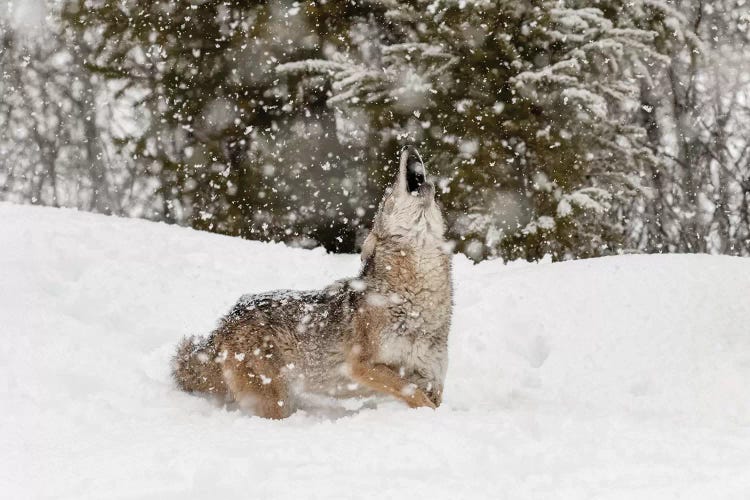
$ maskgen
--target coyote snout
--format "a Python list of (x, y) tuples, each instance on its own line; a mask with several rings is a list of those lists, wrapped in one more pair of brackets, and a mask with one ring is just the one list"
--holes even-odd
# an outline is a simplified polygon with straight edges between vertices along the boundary
[(445, 250), (443, 217), (435, 200), (434, 186), (428, 182), (422, 158), (412, 146), (401, 151), (398, 175), (382, 199), (371, 230), (363, 246), (361, 271), (358, 277), (340, 280), (320, 291), (280, 291), (243, 296), (208, 337), (202, 339), (188, 338), (181, 343), (174, 358), (173, 375), (179, 387), (188, 392), (200, 392), (227, 396), (254, 414), (269, 418), (284, 418), (295, 410), (298, 394), (307, 392), (339, 397), (365, 396), (377, 393), (389, 394), (414, 407), (440, 405), (447, 366), (447, 344), (452, 308), (450, 256)]

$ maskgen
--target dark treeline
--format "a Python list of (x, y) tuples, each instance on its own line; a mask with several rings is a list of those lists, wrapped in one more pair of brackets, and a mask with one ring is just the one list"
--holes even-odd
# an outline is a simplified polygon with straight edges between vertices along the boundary
[(625, 252), (707, 252), (750, 256), (750, 3), (734, 0), (576, 1), (458, 0), (273, 2), (230, 0), (65, 0), (34, 30), (12, 18), (0, 20), (0, 198), (162, 220), (232, 235), (349, 252), (357, 250), (384, 187), (393, 174), (397, 149), (405, 143), (418, 144), (436, 181), (457, 249), (475, 258), (579, 258)]

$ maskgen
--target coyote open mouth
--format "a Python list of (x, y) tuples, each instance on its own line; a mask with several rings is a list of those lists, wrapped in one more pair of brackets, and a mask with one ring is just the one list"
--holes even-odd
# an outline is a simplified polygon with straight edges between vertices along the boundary
[(406, 173), (407, 189), (409, 193), (414, 195), (423, 194), (420, 188), (426, 184), (424, 165), (421, 158), (415, 148), (408, 146), (405, 148), (408, 153), (408, 157), (406, 167)]

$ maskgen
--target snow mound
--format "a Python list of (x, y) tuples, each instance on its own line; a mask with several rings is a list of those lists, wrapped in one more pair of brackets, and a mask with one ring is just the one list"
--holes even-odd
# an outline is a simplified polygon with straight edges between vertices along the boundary
[(411, 410), (396, 402), (299, 412), (281, 423), (250, 417), (175, 390), (167, 369), (175, 343), (184, 334), (206, 334), (240, 294), (280, 288), (311, 289), (357, 272), (359, 258), (240, 240), (166, 225), (60, 210), (0, 204), (0, 441), (0, 490), (8, 498), (216, 498), (223, 494), (259, 498), (748, 498), (750, 487), (750, 259), (701, 256), (628, 256), (554, 264), (504, 266), (492, 261), (474, 265), (460, 255), (455, 258), (456, 305), (444, 405), (437, 410)]

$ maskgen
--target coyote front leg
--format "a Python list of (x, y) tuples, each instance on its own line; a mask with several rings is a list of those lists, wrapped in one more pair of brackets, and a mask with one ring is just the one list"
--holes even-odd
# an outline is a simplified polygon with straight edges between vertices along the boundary
[(355, 340), (352, 345), (348, 357), (351, 377), (357, 382), (373, 390), (393, 396), (405, 402), (412, 408), (423, 407), (436, 408), (435, 404), (421, 388), (400, 376), (397, 372), (387, 365), (372, 361), (377, 350), (380, 329), (385, 323), (383, 315), (376, 310), (368, 309), (361, 309), (354, 321), (354, 336)]
[(412, 408), (422, 407), (437, 408), (434, 404), (421, 388), (410, 382), (402, 378), (388, 366), (383, 364), (379, 364), (369, 365), (368, 363), (358, 360), (350, 363), (351, 369), (351, 375), (354, 380), (371, 389), (391, 395), (406, 402)]

